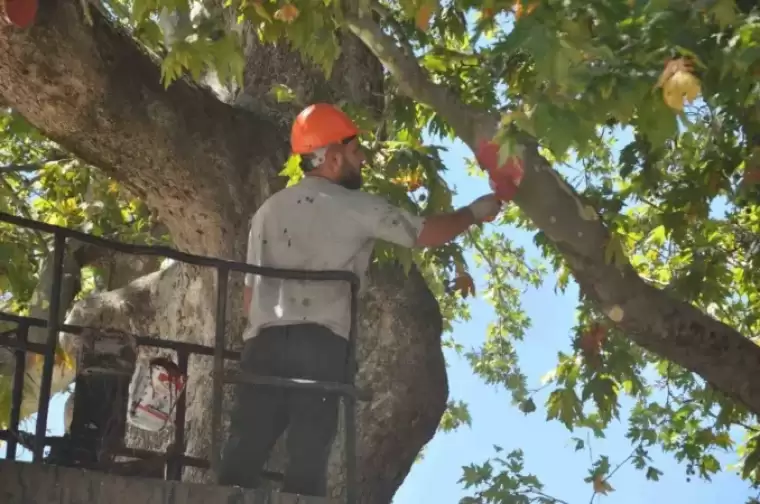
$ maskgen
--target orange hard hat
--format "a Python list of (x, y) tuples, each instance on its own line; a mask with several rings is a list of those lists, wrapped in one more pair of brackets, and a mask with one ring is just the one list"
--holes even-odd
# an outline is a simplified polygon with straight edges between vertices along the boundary
[(349, 117), (335, 106), (323, 103), (318, 103), (309, 106), (299, 113), (295, 120), (291, 130), (291, 148), (295, 154), (306, 154), (334, 143), (338, 143), (359, 134), (358, 128)]

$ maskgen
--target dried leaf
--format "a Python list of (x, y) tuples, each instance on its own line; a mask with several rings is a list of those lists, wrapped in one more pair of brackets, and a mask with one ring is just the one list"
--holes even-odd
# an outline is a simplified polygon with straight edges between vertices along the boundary
[(688, 61), (682, 58), (675, 59), (666, 61), (665, 67), (657, 82), (656, 86), (663, 88), (663, 97), (664, 101), (670, 108), (680, 111), (684, 109), (684, 99), (691, 104), (701, 92), (701, 85), (699, 80), (693, 73), (693, 65)]
[(524, 8), (522, 0), (518, 0), (514, 2), (513, 7), (514, 11), (515, 19), (518, 20), (524, 15), (530, 15), (535, 9), (538, 5), (538, 2), (536, 1), (530, 3)]
[(607, 328), (603, 325), (599, 323), (594, 323), (591, 327), (586, 330), (581, 336), (579, 343), (580, 348), (586, 357), (595, 357), (599, 355), (603, 344), (606, 339), (607, 333)]
[(466, 266), (458, 261), (455, 265), (455, 272), (456, 276), (452, 283), (451, 289), (454, 291), (459, 291), (464, 299), (470, 295), (475, 295), (475, 289), (474, 282), (470, 274), (466, 270)]
[(300, 12), (298, 8), (294, 5), (290, 4), (286, 4), (275, 12), (274, 17), (276, 19), (287, 23), (291, 23), (299, 16)]
[(418, 10), (415, 16), (415, 23), (418, 28), (423, 32), (427, 32), (429, 28), (431, 19), (434, 12), (436, 6), (431, 2), (425, 2)]
[(409, 172), (391, 179), (392, 183), (400, 185), (404, 187), (409, 191), (412, 192), (420, 188), (423, 184), (422, 173), (414, 171), (416, 172)]
[(743, 183), (752, 185), (760, 183), (760, 167), (751, 167), (746, 170), (743, 179)]
[(460, 292), (463, 298), (466, 298), (470, 295), (475, 295), (475, 288), (473, 278), (467, 273), (462, 274), (454, 279), (454, 290)]
[(610, 485), (606, 479), (601, 476), (596, 476), (593, 481), (593, 488), (595, 493), (607, 496), (609, 492), (613, 492), (614, 488)]

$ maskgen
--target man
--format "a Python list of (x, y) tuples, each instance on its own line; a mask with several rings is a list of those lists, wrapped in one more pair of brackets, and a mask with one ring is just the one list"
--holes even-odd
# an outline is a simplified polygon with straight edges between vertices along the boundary
[[(408, 247), (436, 247), (449, 242), (471, 226), (496, 217), (502, 205), (494, 195), (482, 196), (466, 207), (449, 214), (419, 217), (393, 206), (380, 197), (360, 191), (362, 183), (361, 169), (365, 159), (357, 139), (358, 129), (346, 115), (329, 104), (315, 104), (300, 112), (291, 130), (292, 151), (301, 155), (305, 177), (297, 184), (272, 195), (253, 216), (249, 237), (247, 262), (256, 265), (293, 269), (354, 271), (364, 283), (375, 239), (381, 239)], [(249, 319), (240, 368), (255, 374), (329, 381), (344, 381), (350, 323), (350, 290), (346, 282), (295, 281), (247, 275), (244, 306)], [(288, 464), (284, 475), (283, 492), (324, 497), (326, 490), (326, 467), (330, 449), (337, 429), (338, 397), (317, 392), (241, 385), (237, 388), (229, 438), (223, 454), (220, 484), (257, 487), (261, 471), (277, 439), (289, 427), (287, 438)]]

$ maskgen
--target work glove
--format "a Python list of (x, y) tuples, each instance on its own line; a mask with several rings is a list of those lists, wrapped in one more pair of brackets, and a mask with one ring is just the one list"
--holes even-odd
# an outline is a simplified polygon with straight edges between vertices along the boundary
[(479, 224), (483, 222), (492, 221), (501, 210), (502, 202), (495, 194), (488, 194), (478, 198), (468, 205), (468, 208), (472, 214), (476, 224)]

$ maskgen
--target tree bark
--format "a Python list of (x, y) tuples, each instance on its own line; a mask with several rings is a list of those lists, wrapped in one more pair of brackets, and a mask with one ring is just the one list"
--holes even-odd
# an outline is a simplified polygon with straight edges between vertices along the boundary
[[(126, 35), (113, 28), (102, 16), (93, 10), (94, 26), (87, 26), (75, 0), (51, 0), (42, 4), (36, 25), (24, 32), (7, 27), (0, 28), (0, 96), (45, 134), (91, 164), (98, 166), (156, 209), (178, 248), (195, 253), (243, 261), (248, 221), (256, 206), (283, 182), (275, 177), (285, 160), (291, 108), (274, 103), (261, 94), (282, 77), (316, 83), (302, 87), (305, 100), (345, 97), (368, 106), (383, 100), (376, 83), (382, 82), (382, 69), (358, 41), (347, 35), (343, 56), (331, 81), (321, 82), (317, 72), (283, 47), (248, 47), (248, 85), (235, 100), (249, 110), (221, 103), (210, 91), (180, 80), (164, 91), (156, 64)], [(373, 402), (360, 405), (358, 450), (361, 503), (389, 503), (420, 449), (433, 436), (444, 411), (448, 389), (440, 339), (442, 327), (439, 305), (416, 270), (406, 277), (399, 267), (372, 268), (370, 289), (361, 302), (358, 383), (374, 390)], [(98, 293), (75, 305), (66, 323), (107, 327), (213, 345), (216, 276), (211, 270), (176, 263), (113, 291)], [(208, 458), (210, 437), (211, 359), (191, 358), (188, 392), (187, 453)], [(231, 275), (227, 313), (228, 345), (238, 348), (244, 323), (241, 308), (242, 274)], [(342, 496), (343, 466), (338, 435), (331, 460), (330, 485), (332, 496)], [(131, 446), (165, 447), (169, 432), (155, 437), (132, 431), (128, 435)], [(211, 475), (199, 471), (186, 471), (187, 478), (206, 482)], [(266, 57), (275, 75), (257, 71)], [(76, 345), (71, 335), (64, 335), (67, 345)], [(282, 461), (276, 455), (270, 463), (276, 468)]]
[[(636, 272), (626, 258), (619, 257), (610, 264), (605, 258), (605, 251), (612, 237), (594, 208), (587, 205), (538, 152), (538, 144), (532, 139), (523, 139), (525, 174), (514, 201), (559, 250), (570, 268), (583, 294), (595, 302), (611, 321), (617, 324), (639, 345), (699, 375), (717, 389), (760, 415), (760, 383), (751, 379), (760, 367), (760, 347), (732, 328), (716, 320), (692, 306), (645, 282)], [(492, 141), (498, 129), (499, 117), (491, 112), (466, 105), (448, 89), (431, 81), (417, 62), (399, 49), (393, 39), (384, 33), (376, 23), (367, 17), (348, 17), (347, 25), (377, 56), (398, 82), (401, 90), (416, 100), (433, 108), (449, 123), (459, 137), (477, 154), (480, 143)]]

